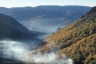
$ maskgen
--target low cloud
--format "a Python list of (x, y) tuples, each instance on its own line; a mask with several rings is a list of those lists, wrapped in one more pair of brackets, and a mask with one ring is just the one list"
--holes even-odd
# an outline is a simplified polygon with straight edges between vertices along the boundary
[(3, 57), (6, 58), (17, 60), (24, 62), (33, 63), (42, 63), (46, 64), (44, 63), (51, 64), (49, 63), (54, 64), (73, 64), (73, 62), (70, 58), (66, 57), (63, 53), (62, 55), (59, 59), (59, 56), (56, 54), (58, 50), (56, 45), (54, 44), (50, 44), (50, 47), (52, 47), (52, 51), (49, 53), (42, 53), (38, 52), (34, 54), (31, 54), (33, 53), (29, 54), (23, 54), (26, 53), (30, 53), (29, 51), (31, 51), (30, 47), (31, 48), (30, 46), (36, 46), (34, 45), (26, 45), (25, 43), (13, 41), (7, 40), (2, 40), (4, 41), (0, 41), (1, 46), (0, 44), (1, 51), (0, 49), (1, 52), (2, 50)]
[[(34, 54), (33, 55), (31, 51), (31, 55), (30, 53), (26, 53), (25, 55), (21, 56), (22, 60), (22, 61), (30, 63), (38, 63), (51, 64), (73, 64), (73, 62), (70, 58), (66, 57), (63, 53), (61, 58), (59, 58), (59, 57), (56, 53), (58, 50), (56, 45), (55, 44), (51, 44), (52, 50), (50, 53), (42, 53), (38, 52)], [(34, 51), (33, 50), (33, 52), (34, 52)]]
[(0, 50), (2, 53), (4, 58), (8, 58), (13, 59), (13, 58), (18, 59), (20, 58), (18, 56), (22, 55), (24, 53), (28, 52), (29, 50), (28, 46), (23, 43), (19, 42), (12, 41), (6, 40), (3, 41), (0, 41), (0, 45), (1, 43), (0, 47), (1, 49)]

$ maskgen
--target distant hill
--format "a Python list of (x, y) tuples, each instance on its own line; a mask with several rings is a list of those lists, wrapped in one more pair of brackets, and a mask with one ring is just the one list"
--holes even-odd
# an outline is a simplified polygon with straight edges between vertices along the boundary
[(69, 13), (69, 16), (71, 14), (75, 15), (73, 14), (78, 14), (78, 16), (81, 16), (81, 13), (83, 16), (83, 14), (89, 10), (90, 10), (90, 7), (82, 6), (39, 6), (35, 7), (34, 8), (32, 7), (27, 7), (13, 8), (9, 8), (8, 11), (7, 11), (4, 13), (8, 12), (6, 13), (8, 14), (15, 18), (15, 19), (20, 20), (30, 20), (32, 18), (40, 16), (45, 15), (44, 18), (62, 18), (68, 15), (65, 14)]
[[(45, 31), (46, 32), (53, 32), (57, 30), (58, 28), (63, 27), (67, 25), (72, 23), (77, 20), (84, 14), (88, 11), (89, 11), (91, 7), (83, 6), (73, 6), (69, 5), (71, 6), (45, 6), (29, 7), (24, 7), (10, 8), (6, 8), (0, 7), (0, 13), (6, 14), (11, 16), (17, 20), (21, 23), (26, 27), (31, 30), (43, 32)], [(44, 29), (47, 28), (48, 28), (48, 30)], [(43, 28), (44, 27), (46, 28)]]
[[(46, 45), (43, 46), (36, 50), (35, 50), (35, 54), (37, 51), (38, 51), (42, 53), (49, 53), (52, 49), (52, 48), (48, 46), (53, 43), (57, 45), (58, 49), (57, 55), (58, 54), (60, 56), (64, 53), (66, 56), (71, 58), (74, 62), (74, 64), (96, 64), (96, 6), (91, 9), (91, 10), (81, 17), (82, 18), (78, 20), (72, 24), (71, 24), (60, 30), (52, 35), (45, 39), (45, 42), (47, 42)], [(34, 53), (34, 52), (30, 52), (32, 53), (28, 53), (27, 55), (30, 54)]]
[[(90, 7), (84, 6), (73, 5), (61, 6), (50, 6), (44, 5), (46, 6), (38, 6), (34, 8), (38, 9), (49, 10), (56, 10), (69, 11), (74, 11), (79, 10), (77, 11), (82, 11), (83, 8), (84, 11), (88, 11)], [(85, 10), (85, 8), (86, 8), (86, 9)]]
[(36, 34), (33, 33), (26, 28), (21, 24), (15, 20), (15, 19), (10, 16), (4, 15), (5, 14), (0, 14), (0, 39), (10, 39), (14, 40), (23, 39), (35, 37)]

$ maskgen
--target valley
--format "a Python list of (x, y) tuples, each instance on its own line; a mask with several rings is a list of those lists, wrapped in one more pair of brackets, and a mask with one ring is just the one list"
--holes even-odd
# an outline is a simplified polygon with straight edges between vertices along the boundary
[[(16, 64), (37, 64), (35, 63), (45, 64), (95, 64), (96, 60), (96, 46), (95, 48), (96, 42), (96, 6), (91, 8), (92, 7), (82, 6), (38, 6), (36, 7), (26, 7), (8, 8), (0, 7), (0, 64), (2, 64), (3, 59), (5, 61), (7, 60), (11, 62), (11, 60), (15, 62), (17, 61), (20, 62)], [(15, 64), (16, 63), (13, 63), (11, 64)]]

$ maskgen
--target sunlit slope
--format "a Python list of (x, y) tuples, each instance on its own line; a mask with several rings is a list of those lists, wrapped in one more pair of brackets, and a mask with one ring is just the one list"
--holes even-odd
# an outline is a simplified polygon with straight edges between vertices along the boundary
[(60, 49), (59, 52), (60, 54), (64, 53), (68, 56), (72, 58), (74, 61), (74, 63), (83, 64), (83, 63), (88, 64), (94, 64), (96, 62), (95, 58), (96, 59), (95, 45), (96, 41), (96, 7), (93, 7), (90, 11), (83, 16), (82, 17), (81, 19), (74, 23), (68, 26), (56, 33), (44, 40), (49, 43), (52, 41), (57, 44), (59, 49)]
[(96, 62), (96, 51), (95, 47), (96, 39), (96, 7), (93, 7), (91, 10), (81, 17), (81, 19), (80, 19), (74, 23), (70, 25), (67, 26), (59, 31), (55, 33), (49, 37), (44, 40), (47, 42), (46, 45), (38, 49), (38, 51), (43, 52), (49, 52), (53, 49), (48, 46), (52, 43), (58, 44), (57, 45), (58, 49), (58, 51), (59, 49), (58, 54), (62, 55), (60, 54), (64, 53), (74, 61), (74, 64), (85, 64), (83, 63), (88, 64), (95, 64)]
[[(62, 58), (62, 54), (66, 54), (65, 55), (73, 60), (73, 64), (96, 64), (96, 45), (95, 47), (96, 43), (95, 45), (96, 41), (96, 7), (93, 7), (91, 10), (81, 17), (81, 19), (80, 19), (74, 23), (69, 25), (55, 33), (44, 40), (46, 43), (46, 44), (38, 49), (35, 50), (27, 53), (22, 56), (24, 60), (25, 58), (26, 60), (26, 56), (30, 56), (31, 54), (31, 56), (35, 54), (42, 53), (44, 54), (52, 52), (53, 49), (52, 48), (50, 45), (53, 44), (57, 45), (58, 50), (57, 51), (57, 56), (58, 54), (59, 58)], [(29, 59), (30, 61), (30, 58)]]

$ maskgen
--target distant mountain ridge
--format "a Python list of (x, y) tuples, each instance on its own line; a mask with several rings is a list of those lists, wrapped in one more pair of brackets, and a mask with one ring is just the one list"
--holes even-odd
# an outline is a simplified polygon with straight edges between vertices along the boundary
[[(32, 16), (36, 17), (36, 14), (39, 13), (39, 15), (37, 15), (38, 16), (44, 15), (44, 13), (46, 13), (45, 16), (47, 13), (51, 13), (52, 14), (53, 13), (53, 16), (55, 11), (57, 11), (57, 13), (60, 13), (59, 11), (66, 13), (66, 12), (74, 12), (74, 11), (77, 11), (78, 12), (78, 11), (82, 11), (83, 13), (89, 10), (91, 8), (86, 6), (71, 6), (71, 5), (70, 6), (37, 6), (37, 7), (16, 7), (16, 8), (4, 8), (4, 7), (0, 7), (0, 13), (5, 13), (6, 14), (12, 15), (12, 17), (14, 17), (16, 20), (18, 20), (18, 18), (15, 17), (15, 16), (17, 16), (17, 15), (20, 17), (22, 16), (22, 14), (26, 14), (26, 16), (30, 16), (30, 15), (28, 15), (29, 14), (29, 12), (32, 14), (32, 13), (36, 13), (33, 15)], [(18, 15), (18, 13), (22, 13), (20, 14), (21, 16)], [(23, 19), (19, 19), (19, 20), (23, 20)], [(29, 17), (29, 18), (32, 18), (32, 17)], [(27, 21), (28, 19), (26, 18)], [(27, 12), (27, 11), (29, 11)], [(23, 13), (23, 12), (25, 12)], [(15, 14), (13, 15), (13, 14)], [(82, 11), (83, 10), (83, 11)], [(16, 13), (16, 14), (15, 13)], [(55, 14), (56, 14), (56, 13)], [(17, 15), (16, 15), (17, 14)], [(51, 16), (51, 15), (50, 15)], [(54, 16), (53, 17), (54, 17)]]
[[(38, 6), (34, 8), (37, 8), (45, 10), (58, 10), (69, 11), (73, 10), (72, 11), (74, 10), (75, 12), (77, 10), (82, 11), (83, 8), (85, 12), (86, 10), (87, 12), (90, 7), (86, 6), (71, 5), (61, 6), (50, 6), (44, 5), (46, 6)], [(84, 9), (85, 8), (87, 9)]]
[[(84, 14), (88, 11), (89, 11), (91, 7), (83, 6), (73, 6), (69, 5), (71, 6), (45, 6), (29, 7), (23, 7), (9, 8), (5, 8), (1, 7), (0, 9), (0, 13), (1, 13), (12, 16), (14, 18), (17, 20), (26, 27), (31, 30), (42, 32), (42, 31), (45, 32), (43, 31), (49, 32), (50, 29), (50, 32), (53, 32), (57, 30), (57, 29), (65, 26), (72, 23), (77, 20)], [(45, 28), (41, 28), (44, 27), (49, 28), (47, 31)], [(52, 27), (54, 28), (51, 28)]]

